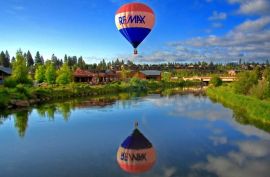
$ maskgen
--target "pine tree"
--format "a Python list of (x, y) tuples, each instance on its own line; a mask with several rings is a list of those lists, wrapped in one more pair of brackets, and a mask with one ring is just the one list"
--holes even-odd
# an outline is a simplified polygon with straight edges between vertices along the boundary
[(35, 65), (43, 64), (40, 53), (39, 52), (38, 50), (35, 57)]
[(64, 59), (64, 63), (67, 63), (68, 62), (68, 58), (66, 54), (65, 53)]
[(0, 54), (0, 66), (4, 66), (5, 60), (6, 57), (4, 52), (2, 51)]
[(78, 67), (84, 69), (85, 67), (85, 63), (82, 57), (82, 56), (78, 58)]
[(44, 60), (43, 56), (40, 57), (41, 63), (42, 64), (44, 64)]
[(16, 60), (14, 56), (13, 56), (11, 60), (11, 63), (14, 63)]
[(29, 67), (30, 67), (34, 65), (34, 61), (31, 54), (29, 50), (28, 51), (26, 55), (27, 65)]
[(3, 65), (6, 67), (10, 67), (10, 56), (7, 50), (6, 49), (5, 55), (5, 59), (6, 63)]

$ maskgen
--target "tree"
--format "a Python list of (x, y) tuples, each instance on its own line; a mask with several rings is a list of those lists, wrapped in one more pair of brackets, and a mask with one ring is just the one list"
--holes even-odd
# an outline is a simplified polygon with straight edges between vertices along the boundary
[(35, 57), (35, 65), (44, 64), (44, 60), (43, 62), (40, 54), (38, 50)]
[(12, 63), (12, 75), (11, 77), (18, 83), (29, 83), (30, 79), (28, 77), (28, 71), (26, 62), (25, 58), (24, 58), (21, 50), (19, 50), (18, 52), (17, 50), (16, 58), (15, 62)]
[(216, 76), (213, 76), (210, 81), (210, 85), (211, 84), (215, 87), (221, 86), (222, 85), (222, 81), (220, 77)]
[(45, 74), (46, 70), (45, 72), (45, 66), (43, 65), (38, 65), (38, 66), (35, 72), (35, 80), (39, 83), (41, 83), (45, 81)]
[(29, 50), (28, 51), (26, 55), (27, 65), (29, 67), (30, 67), (34, 65), (34, 61), (31, 54)]
[(85, 62), (82, 57), (79, 57), (78, 60), (78, 67), (84, 69), (86, 65)]
[(10, 67), (10, 56), (7, 50), (6, 49), (5, 56), (5, 62), (4, 66), (6, 67)]
[(5, 60), (6, 57), (4, 52), (2, 51), (0, 54), (0, 65), (4, 66)]
[(45, 74), (46, 82), (50, 84), (54, 84), (55, 83), (56, 75), (56, 70), (52, 62), (50, 61), (49, 61), (46, 66), (46, 70)]
[(67, 63), (68, 61), (67, 55), (65, 53), (64, 59), (64, 63)]
[(57, 73), (58, 77), (57, 75), (56, 83), (61, 84), (66, 84), (70, 83), (72, 78), (72, 74), (69, 67), (67, 63), (63, 64), (59, 71)]
[(14, 55), (11, 60), (11, 63), (14, 63), (16, 59), (15, 59)]

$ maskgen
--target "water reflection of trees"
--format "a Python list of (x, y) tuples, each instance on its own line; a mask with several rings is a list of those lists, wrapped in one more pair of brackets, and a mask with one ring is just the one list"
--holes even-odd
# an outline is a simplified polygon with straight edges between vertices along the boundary
[(16, 128), (20, 137), (24, 137), (28, 124), (28, 115), (31, 113), (27, 110), (23, 111), (21, 111), (14, 114), (14, 125)]
[[(136, 98), (147, 96), (147, 93), (143, 92), (133, 92), (131, 93), (121, 93), (112, 95), (98, 96), (93, 98), (85, 99), (77, 99), (60, 103), (54, 103), (46, 104), (36, 107), (35, 109), (38, 114), (40, 118), (51, 120), (55, 120), (56, 115), (60, 115), (65, 121), (69, 120), (71, 116), (71, 111), (76, 108), (87, 108), (96, 106), (97, 107), (103, 107), (117, 103), (115, 106), (117, 107), (119, 106), (125, 109), (130, 108), (137, 104), (140, 100)], [(20, 137), (24, 137), (28, 126), (28, 117), (32, 111), (32, 109), (30, 110), (15, 111), (13, 112), (4, 111), (0, 112), (0, 126), (4, 123), (6, 119), (10, 118), (12, 114), (14, 118), (14, 125), (17, 130)], [(115, 102), (118, 100), (123, 100), (120, 102)]]

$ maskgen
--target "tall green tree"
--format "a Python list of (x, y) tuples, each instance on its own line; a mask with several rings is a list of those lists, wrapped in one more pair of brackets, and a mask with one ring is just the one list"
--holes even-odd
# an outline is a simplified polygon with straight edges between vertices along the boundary
[(46, 73), (45, 66), (43, 65), (38, 65), (38, 66), (35, 72), (35, 80), (39, 83), (40, 83), (44, 82), (46, 78), (45, 77), (45, 71)]
[(38, 50), (35, 57), (35, 65), (44, 64), (44, 61), (43, 61), (39, 52)]
[(68, 62), (68, 58), (66, 54), (65, 53), (64, 59), (64, 63), (67, 63)]
[(15, 62), (12, 63), (12, 75), (11, 77), (18, 83), (29, 83), (30, 79), (28, 77), (28, 70), (26, 60), (23, 56), (22, 52), (21, 51), (20, 49), (16, 54), (16, 58)]
[[(11, 60), (11, 63), (14, 63), (16, 59), (15, 59), (14, 55)], [(11, 65), (12, 67), (12, 64)]]
[(81, 55), (78, 59), (78, 67), (84, 69), (86, 65), (84, 60), (83, 59)]
[(60, 67), (60, 71), (59, 69), (57, 73), (58, 75), (56, 81), (56, 83), (61, 84), (67, 84), (71, 82), (72, 78), (72, 74), (70, 69), (67, 63), (66, 63), (64, 64), (63, 64), (61, 68)]
[(5, 58), (5, 53), (2, 51), (0, 54), (0, 65), (3, 66), (4, 66), (5, 60), (6, 56)]
[(4, 66), (6, 67), (10, 67), (10, 56), (7, 50), (6, 49), (5, 56), (5, 62)]
[(50, 84), (54, 84), (56, 79), (56, 70), (54, 64), (50, 61), (49, 61), (46, 66), (46, 70), (45, 74), (46, 82)]
[(27, 65), (29, 67), (30, 67), (34, 65), (34, 61), (32, 56), (29, 50), (28, 51), (26, 55)]

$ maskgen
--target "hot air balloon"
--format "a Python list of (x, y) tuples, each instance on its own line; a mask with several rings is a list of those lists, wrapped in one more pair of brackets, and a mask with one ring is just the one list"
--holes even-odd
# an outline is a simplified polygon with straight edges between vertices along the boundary
[(155, 22), (155, 18), (154, 13), (152, 9), (146, 5), (142, 3), (128, 3), (119, 8), (115, 16), (115, 21), (117, 28), (124, 37), (130, 42), (134, 49), (134, 54), (137, 54), (137, 48), (139, 45), (146, 37), (151, 31), (153, 27)]
[(126, 138), (122, 144), (120, 146), (117, 153), (117, 161), (120, 167), (125, 171), (129, 173), (142, 173), (147, 171), (151, 169), (154, 164), (156, 160), (156, 155), (155, 150), (152, 145), (146, 137), (140, 132), (138, 128), (138, 124), (136, 122), (135, 127), (135, 128), (132, 134)]

